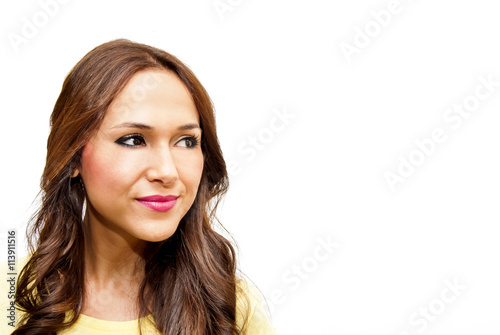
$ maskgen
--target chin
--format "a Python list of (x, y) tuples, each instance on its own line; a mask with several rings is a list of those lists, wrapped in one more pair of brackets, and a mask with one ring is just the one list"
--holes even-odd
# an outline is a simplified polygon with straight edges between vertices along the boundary
[(140, 239), (147, 242), (161, 242), (166, 240), (172, 236), (175, 232), (177, 230), (169, 230), (161, 232), (157, 231), (153, 233), (155, 234), (141, 234), (141, 236), (139, 236)]
[(174, 234), (168, 234), (170, 235), (166, 235), (150, 237), (143, 239), (144, 241), (149, 242), (162, 242), (166, 240), (172, 236)]

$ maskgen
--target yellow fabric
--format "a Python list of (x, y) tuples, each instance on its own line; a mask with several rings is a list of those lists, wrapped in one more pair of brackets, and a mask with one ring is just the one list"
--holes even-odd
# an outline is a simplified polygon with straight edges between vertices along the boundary
[[(240, 279), (238, 288), (245, 293), (248, 299), (245, 299), (245, 294), (238, 293), (236, 321), (238, 326), (242, 327), (245, 314), (249, 316), (245, 329), (244, 335), (267, 335), (276, 334), (276, 330), (272, 325), (259, 293), (256, 289)], [(127, 335), (135, 335), (139, 334), (138, 325), (138, 320), (134, 320), (121, 322), (100, 320), (81, 314), (75, 324), (70, 328), (57, 334), (64, 335), (100, 335), (113, 333)], [(8, 276), (7, 262), (2, 262), (0, 268), (2, 278), (0, 284), (0, 309), (3, 313), (0, 326), (0, 334), (10, 334), (15, 328), (9, 316), (8, 308), (13, 300), (9, 297), (10, 285), (13, 276)], [(143, 335), (155, 335), (159, 334), (150, 321), (152, 321), (151, 316), (143, 318)], [(19, 273), (27, 260), (27, 256), (16, 260), (16, 273)], [(16, 325), (20, 317), (20, 312), (16, 310), (15, 323)]]

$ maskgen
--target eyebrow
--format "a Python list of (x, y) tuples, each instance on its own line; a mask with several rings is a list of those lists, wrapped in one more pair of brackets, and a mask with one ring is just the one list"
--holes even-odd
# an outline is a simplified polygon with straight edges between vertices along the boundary
[[(111, 127), (112, 129), (117, 128), (133, 128), (153, 131), (154, 129), (155, 128), (146, 124), (131, 122), (126, 122), (115, 126)], [(177, 128), (177, 130), (201, 129), (199, 125), (195, 123), (190, 123), (188, 124), (182, 125)]]

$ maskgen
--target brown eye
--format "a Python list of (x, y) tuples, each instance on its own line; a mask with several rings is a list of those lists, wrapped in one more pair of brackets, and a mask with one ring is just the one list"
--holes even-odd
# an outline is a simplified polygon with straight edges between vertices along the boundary
[(145, 146), (145, 142), (144, 138), (140, 135), (127, 135), (117, 140), (115, 143), (125, 146), (132, 147)]
[(199, 141), (197, 138), (190, 136), (189, 136), (180, 140), (178, 143), (180, 147), (185, 147), (191, 149), (195, 148), (199, 143)]

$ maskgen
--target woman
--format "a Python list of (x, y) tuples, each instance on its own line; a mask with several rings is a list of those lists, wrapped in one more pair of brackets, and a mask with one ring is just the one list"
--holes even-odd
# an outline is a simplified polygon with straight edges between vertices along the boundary
[(235, 253), (231, 244), (211, 228), (218, 201), (228, 188), (228, 176), (216, 133), (214, 114), (209, 96), (191, 71), (176, 58), (159, 49), (125, 40), (116, 40), (99, 46), (87, 54), (67, 76), (51, 117), (51, 131), (48, 139), (46, 166), (41, 180), (42, 204), (33, 218), (29, 235), (31, 255), (19, 277), (15, 302), (21, 311), (21, 317), (13, 334), (102, 334), (114, 331), (125, 334), (275, 334), (254, 289), (237, 279)]

